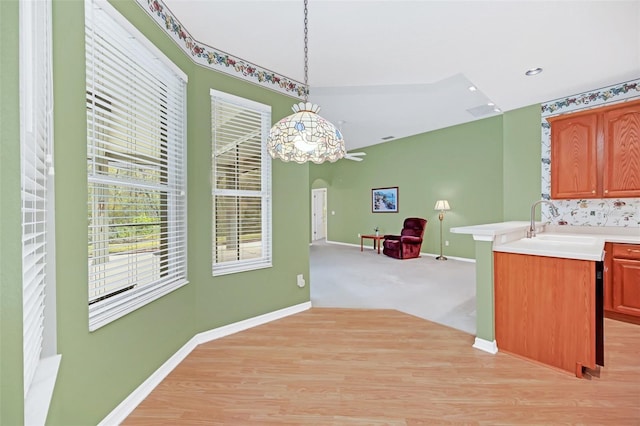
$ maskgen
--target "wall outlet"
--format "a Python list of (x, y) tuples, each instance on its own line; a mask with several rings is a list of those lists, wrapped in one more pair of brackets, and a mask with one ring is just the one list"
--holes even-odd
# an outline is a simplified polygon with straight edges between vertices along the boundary
[(447, 239), (445, 242), (445, 246), (449, 246), (449, 242)]
[(361, 234), (359, 233), (357, 235), (359, 239), (361, 236)]
[(303, 288), (306, 284), (304, 279), (303, 274), (298, 274), (297, 277), (297, 283), (298, 287)]

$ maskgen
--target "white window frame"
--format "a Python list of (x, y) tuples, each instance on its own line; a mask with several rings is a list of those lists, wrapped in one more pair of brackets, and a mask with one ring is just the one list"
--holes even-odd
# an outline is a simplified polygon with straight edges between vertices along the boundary
[(55, 247), (55, 234), (53, 166), (53, 84), (52, 61), (52, 9), (51, 0), (37, 2), (21, 0), (19, 5), (20, 83), (20, 137), (21, 159), (23, 309), (23, 364), (24, 424), (45, 424), (61, 359), (57, 353), (56, 336)]
[[(271, 173), (271, 159), (267, 152), (266, 143), (271, 124), (271, 106), (260, 103), (219, 91), (211, 89), (212, 142), (211, 140), (212, 154), (211, 182), (212, 190), (212, 274), (215, 276), (272, 267), (272, 196)], [(260, 126), (255, 126), (260, 135), (260, 190), (248, 190), (221, 188), (217, 187), (218, 161), (218, 153), (229, 149), (221, 144), (222, 137), (218, 137), (219, 132), (223, 132), (224, 123), (217, 123), (217, 113), (221, 112), (223, 108), (230, 108), (248, 112), (260, 116)], [(255, 228), (260, 227), (261, 236), (259, 244), (260, 250), (260, 257), (255, 257), (244, 254), (241, 241), (237, 244), (236, 248), (238, 255), (235, 260), (224, 260), (220, 254), (223, 249), (222, 244), (218, 245), (218, 227), (224, 227), (216, 223), (216, 204), (218, 197), (243, 197), (260, 198), (261, 212), (260, 223), (251, 223), (236, 216), (235, 227)], [(242, 133), (233, 135), (229, 133), (222, 136), (238, 138), (234, 145), (238, 147), (247, 142), (250, 136)]]
[[(85, 0), (87, 88), (87, 148), (89, 199), (89, 330), (93, 331), (187, 284), (186, 197), (186, 75), (107, 2), (102, 0)], [(120, 255), (111, 251), (118, 238), (114, 231), (119, 228), (138, 229), (133, 221), (145, 212), (161, 212), (154, 219), (152, 250), (144, 254), (142, 244), (128, 242)], [(131, 221), (125, 226), (111, 216), (117, 207), (123, 210)], [(118, 201), (114, 193), (129, 194)], [(145, 197), (151, 200), (146, 208), (141, 201)]]

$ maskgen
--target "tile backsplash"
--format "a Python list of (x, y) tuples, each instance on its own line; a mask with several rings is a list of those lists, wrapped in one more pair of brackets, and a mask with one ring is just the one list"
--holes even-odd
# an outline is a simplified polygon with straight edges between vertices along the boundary
[[(581, 226), (640, 227), (640, 198), (608, 198), (606, 199), (564, 200), (552, 200), (557, 209), (558, 216), (554, 216), (547, 205), (542, 205), (542, 221), (557, 225)], [(550, 174), (551, 154), (550, 127), (545, 118), (567, 112), (573, 112), (636, 98), (640, 98), (640, 79), (544, 103), (541, 105), (542, 113), (542, 152), (541, 165), (542, 169), (541, 190), (542, 199), (550, 199), (550, 191), (551, 183)]]

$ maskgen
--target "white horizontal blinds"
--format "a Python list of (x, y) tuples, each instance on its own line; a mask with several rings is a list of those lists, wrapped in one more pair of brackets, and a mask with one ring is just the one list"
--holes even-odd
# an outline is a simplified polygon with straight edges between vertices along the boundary
[(186, 282), (186, 232), (185, 127), (186, 79), (175, 71), (158, 52), (150, 51), (143, 37), (127, 25), (123, 25), (109, 5), (99, 2), (87, 2), (86, 17), (87, 121), (89, 247), (89, 324), (93, 330), (149, 302)]
[(30, 388), (42, 354), (44, 326), (45, 293), (47, 281), (47, 209), (49, 208), (48, 175), (50, 167), (52, 173), (52, 151), (53, 141), (52, 118), (51, 19), (51, 1), (31, 2), (22, 1), (20, 5), (20, 75), (21, 97), (20, 101), (21, 137), (21, 187), (22, 209), (22, 262), (23, 284), (23, 346), (24, 368), (24, 392), (25, 398)]
[(271, 266), (271, 201), (270, 159), (266, 153), (266, 140), (270, 124), (270, 107), (212, 90), (212, 111), (213, 235), (213, 271), (215, 275)]

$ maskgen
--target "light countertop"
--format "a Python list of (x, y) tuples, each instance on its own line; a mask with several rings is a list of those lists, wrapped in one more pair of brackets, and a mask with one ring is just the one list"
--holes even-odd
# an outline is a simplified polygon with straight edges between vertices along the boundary
[(467, 226), (450, 228), (450, 232), (454, 233), (484, 236), (495, 236), (521, 230), (526, 232), (530, 225), (530, 221), (511, 221), (509, 222), (505, 222), (485, 224)]
[(506, 243), (494, 243), (493, 252), (502, 252), (561, 258), (595, 261), (601, 261), (604, 257), (604, 238), (582, 235), (555, 234), (542, 232), (531, 238), (524, 238)]
[(640, 228), (559, 226), (547, 225), (536, 222), (537, 236), (532, 238), (526, 238), (526, 232), (531, 224), (527, 221), (506, 222), (451, 228), (451, 233), (468, 234), (473, 235), (475, 240), (493, 241), (493, 251), (594, 261), (601, 261), (604, 256), (604, 243), (607, 242), (640, 244)]

